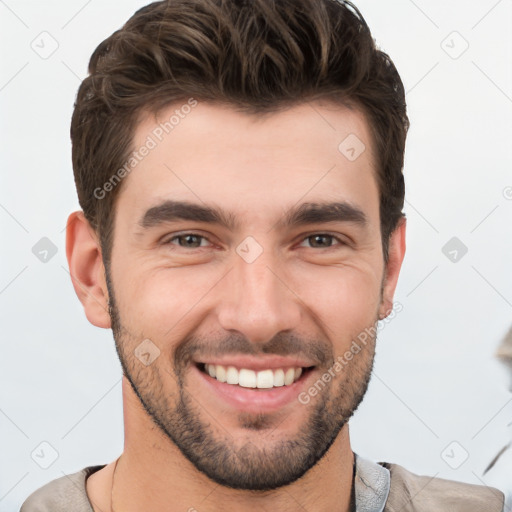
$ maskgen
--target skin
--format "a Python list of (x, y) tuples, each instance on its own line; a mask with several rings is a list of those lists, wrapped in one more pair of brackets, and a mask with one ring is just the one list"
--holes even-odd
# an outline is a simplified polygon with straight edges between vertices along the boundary
[[(123, 377), (125, 444), (115, 475), (114, 510), (127, 512), (145, 510), (179, 511), (297, 510), (301, 506), (310, 512), (325, 510), (349, 511), (353, 459), (347, 422), (365, 393), (376, 347), (374, 337), (307, 406), (294, 399), (278, 410), (263, 414), (238, 411), (209, 389), (190, 359), (175, 360), (195, 342), (194, 358), (211, 352), (220, 354), (233, 335), (262, 358), (272, 339), (284, 341), (279, 347), (291, 356), (291, 335), (298, 341), (298, 349), (323, 355), (302, 383), (301, 392), (313, 385), (364, 330), (389, 313), (405, 251), (405, 218), (394, 231), (389, 242), (389, 261), (385, 267), (381, 241), (378, 188), (370, 134), (364, 115), (357, 110), (316, 100), (259, 118), (216, 105), (200, 103), (124, 179), (117, 202), (109, 290), (98, 237), (79, 211), (69, 215), (67, 233), (67, 256), (75, 290), (92, 325), (113, 329), (118, 352), (128, 374)], [(181, 436), (177, 419), (179, 401), (186, 406), (194, 428), (208, 433), (209, 442), (192, 448), (200, 459), (209, 460), (205, 450), (216, 442), (230, 457), (225, 472), (245, 472), (247, 461), (254, 461), (253, 478), (290, 472), (288, 485), (256, 491), (222, 485), (190, 459), (171, 438)], [(137, 223), (146, 210), (168, 198), (218, 206), (233, 213), (240, 226), (236, 230), (194, 221), (168, 222), (146, 230)], [(302, 202), (346, 201), (362, 210), (368, 220), (364, 227), (354, 222), (324, 222), (290, 229), (276, 227), (285, 210)], [(113, 462), (87, 479), (87, 492), (95, 511), (110, 511)], [(168, 119), (177, 105), (161, 112), (159, 119), (146, 115), (136, 128), (134, 148), (140, 147), (161, 119)], [(349, 134), (356, 134), (367, 148), (355, 161), (349, 161), (337, 148)], [(147, 367), (132, 355), (143, 339), (151, 339), (161, 354)], [(248, 264), (235, 250), (250, 235), (264, 250), (254, 262)], [(300, 461), (314, 442), (325, 447), (325, 456), (316, 445), (316, 459), (298, 476), (287, 469)], [(200, 248), (184, 246), (171, 237), (191, 231), (203, 237)], [(324, 410), (323, 427), (313, 431), (310, 421)], [(106, 302), (115, 295), (116, 317), (113, 324)], [(310, 236), (327, 233), (339, 238), (322, 239), (317, 247)], [(289, 440), (304, 441), (299, 450), (285, 449)]]

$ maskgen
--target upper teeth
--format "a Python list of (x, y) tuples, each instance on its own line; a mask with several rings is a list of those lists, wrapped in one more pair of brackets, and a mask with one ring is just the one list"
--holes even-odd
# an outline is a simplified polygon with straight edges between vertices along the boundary
[(209, 364), (205, 364), (205, 371), (212, 377), (222, 382), (249, 388), (266, 388), (279, 387), (285, 385), (290, 385), (298, 379), (303, 371), (301, 367), (274, 370), (270, 369), (257, 372), (249, 369), (238, 369), (232, 366), (227, 366)]

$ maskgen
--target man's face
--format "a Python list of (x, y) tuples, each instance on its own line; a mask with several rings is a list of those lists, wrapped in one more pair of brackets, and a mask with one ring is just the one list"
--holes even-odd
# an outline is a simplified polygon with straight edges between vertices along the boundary
[[(158, 124), (170, 118), (177, 106), (164, 110), (157, 120), (148, 116), (136, 129), (134, 149), (147, 145), (148, 135), (158, 143), (128, 175), (118, 198), (109, 282), (112, 322), (116, 345), (126, 375), (151, 419), (197, 468), (217, 482), (234, 488), (259, 490), (275, 488), (297, 480), (322, 457), (359, 404), (367, 388), (373, 362), (375, 337), (371, 337), (360, 352), (330, 379), (321, 380), (335, 362), (340, 360), (360, 333), (375, 325), (383, 306), (382, 295), (386, 281), (381, 242), (378, 190), (368, 128), (360, 112), (326, 104), (304, 104), (259, 119), (224, 107), (200, 103), (158, 142)], [(208, 216), (183, 218), (183, 208), (174, 208), (170, 200), (222, 211), (231, 223), (213, 222)], [(288, 216), (288, 211), (308, 208), (314, 202), (316, 215)], [(298, 397), (316, 384), (320, 391), (306, 404)], [(338, 209), (320, 210), (326, 203), (345, 203)], [(358, 157), (362, 142), (366, 148)]]

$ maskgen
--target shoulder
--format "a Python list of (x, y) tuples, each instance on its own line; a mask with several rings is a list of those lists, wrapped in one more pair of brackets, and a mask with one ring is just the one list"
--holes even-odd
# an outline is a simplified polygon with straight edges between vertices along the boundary
[(466, 512), (479, 512), (483, 510), (487, 512), (503, 512), (504, 496), (502, 492), (492, 487), (471, 484), (433, 477), (414, 474), (398, 464), (384, 463), (378, 463), (390, 471), (391, 481), (388, 499), (386, 503), (385, 512), (429, 512), (433, 511)]
[(93, 473), (105, 467), (105, 465), (98, 466), (89, 466), (79, 471), (53, 480), (38, 489), (28, 496), (21, 506), (20, 512), (68, 512), (71, 510), (75, 512), (93, 512), (88, 498), (85, 486), (86, 478)]

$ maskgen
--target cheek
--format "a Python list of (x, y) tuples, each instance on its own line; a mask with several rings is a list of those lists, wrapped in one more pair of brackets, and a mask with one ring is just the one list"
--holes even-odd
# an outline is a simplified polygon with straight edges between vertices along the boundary
[(300, 278), (301, 282), (299, 296), (322, 321), (326, 328), (326, 334), (330, 337), (347, 341), (349, 337), (355, 336), (375, 321), (380, 303), (380, 294), (381, 282), (376, 273), (360, 266), (345, 265), (338, 267), (321, 267), (302, 272)]
[(187, 268), (156, 268), (146, 270), (140, 267), (138, 273), (131, 272), (129, 278), (124, 280), (122, 284), (116, 285), (116, 298), (123, 320), (123, 324), (127, 327), (132, 326), (140, 332), (143, 328), (145, 336), (160, 339), (167, 337), (176, 337), (177, 333), (183, 331), (189, 323), (189, 319), (197, 317), (193, 311), (198, 311), (201, 302), (222, 275), (211, 268), (192, 266)]
[[(229, 265), (194, 265), (178, 268), (145, 268), (144, 264), (139, 264), (137, 272), (119, 265), (115, 281), (116, 299), (123, 325), (131, 331), (156, 340), (181, 339), (200, 322), (204, 313), (218, 305), (221, 296), (226, 296), (225, 287), (230, 280), (223, 282), (223, 276), (227, 276)], [(278, 272), (293, 293), (287, 295), (288, 300), (297, 302), (297, 307), (304, 309), (304, 318), (325, 325), (325, 335), (332, 339), (339, 339), (350, 343), (349, 337), (356, 336), (374, 321), (380, 302), (380, 277), (371, 262), (359, 257), (357, 261), (336, 265), (318, 265), (302, 262)], [(311, 312), (316, 316), (312, 320)]]

